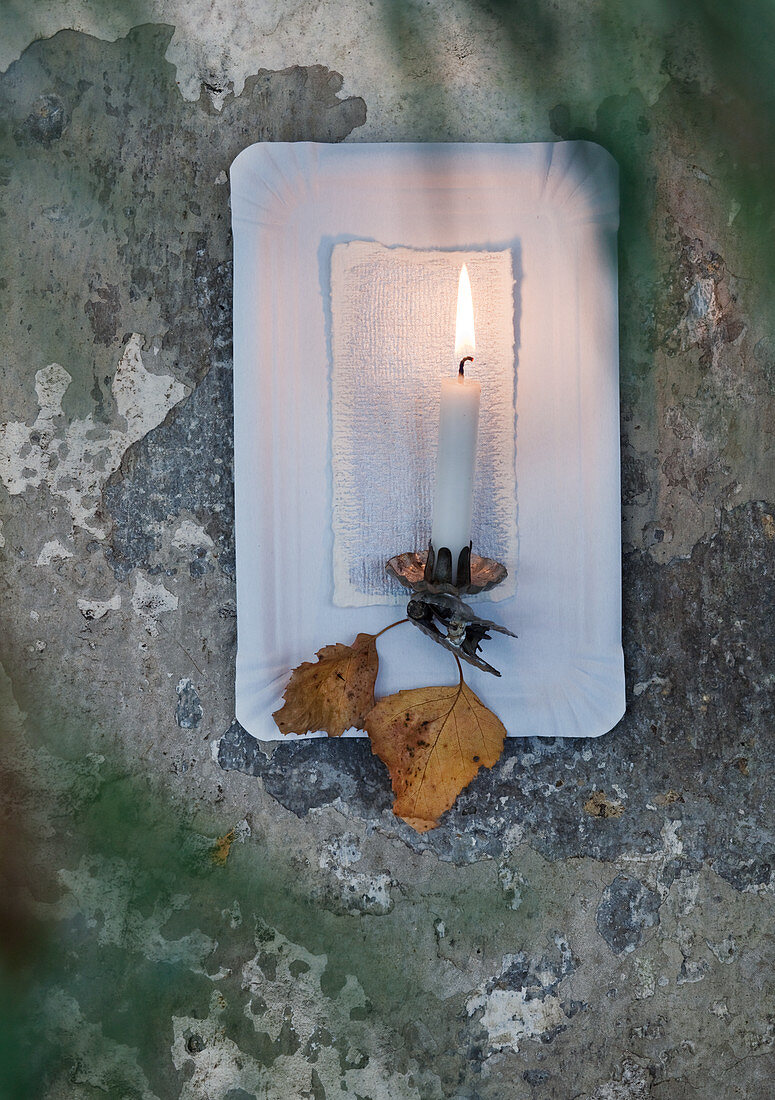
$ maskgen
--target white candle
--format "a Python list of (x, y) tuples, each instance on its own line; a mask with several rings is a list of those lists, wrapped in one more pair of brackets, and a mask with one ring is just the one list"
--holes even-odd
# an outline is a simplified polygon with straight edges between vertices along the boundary
[(464, 360), (473, 358), (475, 347), (472, 298), (467, 268), (463, 265), (459, 279), (455, 356), (460, 365), (458, 374), (442, 381), (433, 519), (431, 542), (436, 556), (443, 547), (451, 552), (452, 583), (457, 584), (457, 566), (460, 553), (470, 545), (481, 385), (464, 376)]

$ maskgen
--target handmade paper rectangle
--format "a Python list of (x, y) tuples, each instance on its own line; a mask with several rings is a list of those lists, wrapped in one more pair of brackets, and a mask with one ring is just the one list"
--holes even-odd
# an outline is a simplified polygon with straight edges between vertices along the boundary
[(331, 290), (332, 336), (332, 430), (334, 602), (345, 607), (401, 602), (406, 593), (385, 572), (385, 560), (399, 552), (426, 549), (430, 537), (441, 381), (457, 374), (454, 347), (458, 279), (462, 263), (468, 265), (475, 311), (476, 357), (466, 370), (482, 384), (472, 534), (474, 552), (501, 560), (510, 570), (509, 578), (490, 595), (501, 600), (514, 594), (517, 547), (517, 507), (515, 461), (515, 390), (514, 275), (512, 250), (492, 252), (416, 250), (363, 241), (336, 244), (332, 251)]

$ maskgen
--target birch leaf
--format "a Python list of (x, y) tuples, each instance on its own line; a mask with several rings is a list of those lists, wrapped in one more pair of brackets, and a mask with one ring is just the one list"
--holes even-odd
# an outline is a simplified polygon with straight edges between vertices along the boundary
[(378, 670), (378, 656), (374, 634), (359, 634), (351, 646), (340, 643), (325, 646), (317, 652), (317, 662), (305, 662), (294, 669), (284, 695), (284, 706), (272, 715), (282, 734), (324, 731), (331, 736), (339, 736), (350, 727), (363, 728), (365, 717), (374, 705), (374, 687)]
[(501, 755), (506, 734), (505, 727), (462, 680), (458, 686), (441, 686), (404, 690), (380, 700), (366, 718), (366, 729), (371, 739), (373, 750), (386, 765), (390, 773), (395, 797), (393, 812), (420, 833), (436, 827), (440, 816), (452, 806), (458, 794), (467, 786), (482, 767), (492, 767)]

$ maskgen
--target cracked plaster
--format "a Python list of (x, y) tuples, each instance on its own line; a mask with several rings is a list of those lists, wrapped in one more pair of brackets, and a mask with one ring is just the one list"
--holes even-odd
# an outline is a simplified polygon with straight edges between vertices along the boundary
[[(695, 39), (662, 39), (637, 6), (625, 19), (618, 63), (596, 67), (587, 6), (563, 5), (562, 20), (535, 7), (519, 40), (501, 32), (497, 6), (475, 16), (463, 2), (448, 3), (432, 26), (413, 3), (391, 23), (384, 8), (349, 3), (181, 4), (176, 0), (107, 6), (86, 0), (2, 15), (0, 181), (3, 197), (3, 290), (12, 289), (2, 337), (0, 424), (4, 633), (0, 684), (9, 748), (3, 759), (5, 833), (27, 865), (2, 871), (21, 883), (19, 924), (54, 928), (70, 954), (38, 975), (39, 1018), (47, 1020), (45, 1079), (34, 1095), (201, 1098), (383, 1096), (640, 1100), (697, 1096), (769, 1098), (775, 1040), (772, 964), (773, 571), (775, 564), (772, 337), (753, 304), (744, 236), (745, 196), (717, 134), (718, 77)], [(233, 723), (234, 612), (231, 459), (229, 161), (252, 140), (546, 140), (554, 136), (601, 139), (623, 163), (622, 340), (623, 543), (628, 715), (600, 742), (512, 741), (498, 767), (479, 776), (438, 829), (420, 838), (392, 816), (386, 772), (362, 742), (259, 746)], [(654, 166), (644, 184), (631, 165)]]

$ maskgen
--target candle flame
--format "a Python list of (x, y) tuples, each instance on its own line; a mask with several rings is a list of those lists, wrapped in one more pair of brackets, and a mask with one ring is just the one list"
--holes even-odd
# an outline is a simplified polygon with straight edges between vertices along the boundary
[(470, 281), (466, 265), (462, 264), (459, 281), (457, 307), (455, 350), (455, 356), (458, 361), (475, 354), (475, 340), (473, 306)]

